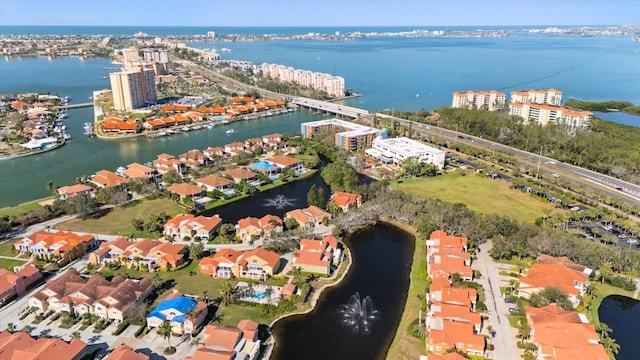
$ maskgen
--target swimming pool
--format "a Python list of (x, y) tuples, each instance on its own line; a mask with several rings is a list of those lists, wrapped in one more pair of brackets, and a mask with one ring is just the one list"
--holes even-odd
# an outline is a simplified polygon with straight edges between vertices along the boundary
[(267, 296), (266, 292), (264, 292), (254, 291), (251, 297), (258, 299), (263, 299), (267, 298)]
[(269, 171), (274, 170), (278, 167), (270, 163), (265, 161), (261, 161), (250, 165), (249, 167), (252, 169), (258, 170), (262, 171), (263, 170)]

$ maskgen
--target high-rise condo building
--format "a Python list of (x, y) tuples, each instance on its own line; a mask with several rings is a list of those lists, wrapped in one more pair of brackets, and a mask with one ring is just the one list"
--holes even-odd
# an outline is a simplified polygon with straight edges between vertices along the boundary
[(375, 138), (388, 138), (387, 129), (378, 129), (350, 122), (337, 119), (329, 119), (303, 123), (301, 125), (301, 132), (304, 137), (310, 139), (324, 134), (334, 136), (334, 142), (337, 147), (349, 151), (370, 148)]
[(570, 109), (565, 107), (542, 104), (522, 103), (512, 102), (509, 106), (509, 111), (511, 115), (519, 116), (525, 119), (524, 123), (527, 124), (531, 121), (543, 126), (552, 123), (562, 125), (571, 128), (581, 128), (588, 127), (593, 113), (589, 111)]
[(494, 90), (489, 91), (472, 91), (454, 92), (453, 95), (452, 107), (457, 108), (467, 108), (482, 109), (491, 111), (495, 111), (504, 108), (506, 101), (506, 97), (505, 93)]
[(534, 104), (542, 104), (560, 106), (562, 103), (562, 91), (551, 88), (549, 89), (532, 89), (528, 90), (512, 91), (510, 101), (512, 103), (524, 103), (526, 102)]
[(156, 103), (157, 99), (154, 77), (154, 71), (151, 69), (140, 68), (137, 70), (124, 71), (115, 73), (110, 73), (110, 79), (114, 103), (114, 107), (116, 111), (129, 111)]

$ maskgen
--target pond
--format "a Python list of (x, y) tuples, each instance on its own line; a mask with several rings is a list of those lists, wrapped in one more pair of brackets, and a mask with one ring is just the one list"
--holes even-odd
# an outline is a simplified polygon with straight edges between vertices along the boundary
[[(315, 309), (307, 314), (288, 317), (276, 323), (272, 330), (276, 340), (275, 347), (271, 358), (276, 360), (303, 359), (309, 360), (318, 359), (384, 359), (395, 334), (406, 302), (415, 238), (402, 230), (387, 224), (381, 223), (348, 236), (345, 241), (351, 250), (353, 263), (348, 273), (339, 285), (325, 290), (321, 295)], [(369, 321), (370, 333), (355, 330), (355, 326), (343, 324), (339, 309), (350, 302), (350, 298), (358, 292), (362, 299), (369, 296), (377, 312), (376, 319)], [(349, 310), (362, 313), (371, 313), (371, 309), (351, 308)]]
[(616, 357), (617, 360), (637, 360), (640, 353), (640, 343), (638, 340), (640, 337), (640, 301), (629, 297), (617, 295), (611, 295), (604, 298), (598, 310), (599, 318), (600, 322), (606, 323), (613, 331), (610, 335), (614, 338), (620, 347), (620, 351)]

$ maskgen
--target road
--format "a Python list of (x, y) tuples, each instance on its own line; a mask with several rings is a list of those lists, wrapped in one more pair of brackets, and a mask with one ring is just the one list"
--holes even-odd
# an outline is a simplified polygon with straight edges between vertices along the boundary
[(504, 302), (500, 289), (500, 279), (498, 271), (494, 263), (489, 254), (491, 247), (491, 242), (489, 241), (480, 245), (480, 251), (477, 255), (477, 259), (473, 263), (473, 268), (480, 271), (481, 275), (477, 282), (483, 286), (486, 300), (487, 314), (489, 317), (489, 322), (492, 326), (496, 336), (491, 341), (495, 347), (490, 358), (500, 360), (514, 359), (519, 358), (519, 351), (516, 346), (516, 330), (509, 325), (508, 316), (508, 311), (509, 305)]

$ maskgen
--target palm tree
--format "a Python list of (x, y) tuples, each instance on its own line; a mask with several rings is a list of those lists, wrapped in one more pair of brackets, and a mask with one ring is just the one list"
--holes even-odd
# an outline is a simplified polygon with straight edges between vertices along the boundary
[(602, 340), (603, 339), (610, 338), (610, 333), (614, 332), (613, 331), (606, 323), (600, 322), (596, 329), (598, 332)]
[(158, 329), (158, 334), (167, 339), (168, 343), (168, 348), (171, 349), (172, 347), (170, 341), (172, 335), (171, 326), (169, 322), (168, 321), (164, 321)]
[(272, 298), (273, 288), (270, 286), (269, 286), (265, 289), (265, 293), (267, 300), (268, 303), (271, 304)]
[(198, 348), (197, 347), (202, 344), (202, 341), (200, 337), (194, 337), (189, 344), (190, 349), (191, 348), (194, 347)]
[(616, 342), (615, 338), (608, 337), (606, 338), (601, 339), (601, 343), (607, 352), (609, 354), (614, 356), (617, 355), (620, 349), (620, 345), (616, 343)]
[(54, 194), (54, 192), (56, 189), (55, 184), (50, 180), (46, 183), (46, 187), (48, 191), (52, 194)]
[(301, 278), (301, 267), (297, 266), (297, 267), (294, 266), (291, 272), (295, 283), (299, 282)]
[(235, 291), (236, 291), (233, 285), (230, 280), (225, 280), (222, 285), (222, 287), (220, 291), (222, 297), (223, 303), (225, 306), (231, 304), (235, 301)]
[(14, 330), (15, 332), (16, 326), (13, 322), (9, 322), (7, 325), (6, 330), (7, 332), (12, 333)]
[(71, 339), (79, 339), (81, 338), (81, 334), (79, 330), (78, 332), (77, 330), (73, 332), (72, 332), (70, 336), (71, 336)]

